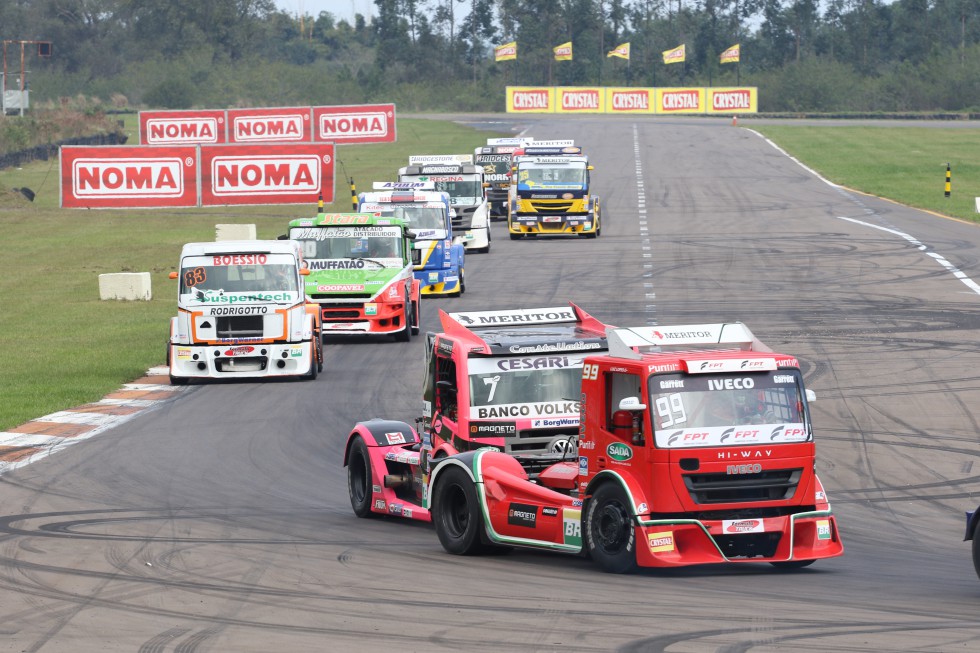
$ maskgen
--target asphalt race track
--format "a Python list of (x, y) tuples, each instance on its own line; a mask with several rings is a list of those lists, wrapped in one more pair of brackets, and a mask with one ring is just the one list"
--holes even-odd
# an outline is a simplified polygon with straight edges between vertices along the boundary
[(773, 348), (798, 355), (818, 400), (814, 405), (820, 473), (840, 523), (846, 554), (791, 573), (758, 564), (642, 571), (629, 577), (603, 574), (586, 559), (538, 551), (467, 559), (445, 554), (430, 526), (391, 519), (357, 520), (350, 509), (341, 457), (345, 437), (355, 421), (381, 415), (411, 422), (419, 413), (423, 342), (345, 341), (328, 344), (324, 371), (317, 381), (194, 385), (152, 412), (0, 478), (0, 650), (50, 652), (565, 651), (757, 652), (762, 651), (976, 651), (980, 641), (980, 588), (963, 535), (963, 512), (980, 504), (980, 474), (977, 415), (980, 391), (980, 228), (830, 186), (750, 130), (751, 120), (600, 117), (566, 119), (496, 116), (493, 129), (511, 124), (535, 138), (574, 138), (591, 155), (605, 216), (599, 240), (508, 239), (504, 223), (494, 222), (491, 254), (466, 256), (467, 293), (459, 299), (425, 299), (422, 331), (437, 329), (437, 311), (550, 306), (574, 301), (603, 321), (624, 326), (741, 320)]

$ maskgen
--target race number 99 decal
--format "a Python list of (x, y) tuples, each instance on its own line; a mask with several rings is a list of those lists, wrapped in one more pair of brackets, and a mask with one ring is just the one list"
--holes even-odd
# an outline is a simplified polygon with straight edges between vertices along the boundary
[(584, 364), (582, 376), (583, 380), (597, 380), (599, 368), (597, 364)]

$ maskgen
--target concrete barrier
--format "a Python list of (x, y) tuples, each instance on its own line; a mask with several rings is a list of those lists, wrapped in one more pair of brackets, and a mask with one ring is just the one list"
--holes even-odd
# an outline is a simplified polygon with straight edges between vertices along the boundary
[(215, 224), (216, 234), (215, 241), (242, 240), (257, 240), (255, 224)]
[(152, 298), (150, 272), (140, 272), (138, 273), (122, 273), (100, 274), (99, 280), (100, 300), (148, 300)]

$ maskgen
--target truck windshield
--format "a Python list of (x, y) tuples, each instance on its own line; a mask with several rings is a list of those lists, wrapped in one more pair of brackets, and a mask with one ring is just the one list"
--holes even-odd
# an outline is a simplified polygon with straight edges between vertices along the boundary
[(398, 227), (382, 226), (366, 226), (344, 227), (300, 227), (290, 229), (290, 239), (301, 241), (303, 248), (303, 255), (310, 263), (311, 270), (321, 269), (313, 261), (369, 258), (380, 262), (387, 267), (393, 265), (402, 266), (402, 242), (401, 231)]
[(469, 394), (474, 417), (478, 419), (511, 416), (542, 417), (559, 414), (577, 414), (581, 387), (582, 362), (586, 354), (564, 355), (469, 359)]
[(447, 209), (443, 206), (431, 207), (409, 205), (394, 206), (390, 211), (382, 211), (382, 214), (402, 218), (409, 222), (410, 228), (414, 230), (428, 230), (437, 229), (446, 230)]
[(482, 183), (478, 178), (473, 180), (435, 181), (435, 190), (448, 193), (452, 199), (454, 204), (477, 204), (482, 201), (483, 193)]
[(574, 164), (547, 166), (542, 164), (523, 166), (518, 170), (518, 183), (529, 188), (583, 188), (586, 183), (586, 169), (584, 164)]
[[(221, 301), (221, 297), (251, 293), (284, 292), (296, 293), (298, 289), (298, 277), (296, 261), (292, 256), (283, 254), (233, 254), (235, 255), (194, 256), (183, 259), (181, 266), (180, 295), (192, 295), (192, 299), (206, 301)], [(282, 300), (289, 299), (283, 295)]]
[(781, 370), (770, 372), (708, 375), (658, 374), (650, 378), (650, 410), (655, 432), (656, 445), (663, 448), (721, 446), (743, 446), (747, 444), (775, 444), (810, 440), (802, 381), (797, 370)]

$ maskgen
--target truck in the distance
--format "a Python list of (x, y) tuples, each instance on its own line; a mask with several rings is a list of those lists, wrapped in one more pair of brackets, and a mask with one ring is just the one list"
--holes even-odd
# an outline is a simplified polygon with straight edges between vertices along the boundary
[(398, 179), (402, 182), (432, 182), (434, 190), (447, 193), (451, 199), (453, 228), (468, 251), (489, 252), (490, 248), (489, 210), (484, 185), (484, 172), (482, 167), (473, 165), (473, 155), (414, 155), (409, 157), (409, 165), (398, 170)]
[(399, 218), (363, 212), (357, 213), (319, 214), (311, 218), (290, 221), (287, 237), (300, 243), (311, 273), (306, 277), (305, 292), (319, 308), (324, 335), (389, 335), (398, 341), (409, 341), (414, 333), (418, 333), (421, 307), (420, 283), (413, 275), (414, 247), (409, 223)]
[(511, 239), (548, 235), (583, 236), (594, 239), (601, 235), (602, 221), (599, 196), (595, 192), (592, 182), (593, 167), (580, 148), (573, 145), (562, 145), (560, 140), (557, 145), (545, 142), (537, 142), (513, 153), (512, 174), (508, 212), (508, 230)]
[(607, 329), (607, 350), (587, 355), (581, 364), (578, 429), (573, 443), (542, 467), (540, 457), (515, 455), (521, 443), (519, 430), (492, 426), (505, 444), (467, 450), (441, 459), (431, 455), (435, 438), (398, 421), (372, 420), (356, 424), (344, 452), (351, 502), (356, 515), (386, 514), (433, 522), (441, 544), (450, 554), (476, 554), (491, 548), (525, 547), (575, 554), (586, 552), (604, 571), (620, 573), (643, 567), (762, 562), (790, 570), (844, 553), (838, 525), (816, 470), (817, 460), (809, 404), (815, 397), (805, 388), (797, 358), (770, 350), (741, 322)]
[(447, 193), (433, 190), (433, 182), (373, 182), (374, 191), (359, 194), (359, 210), (373, 213), (383, 218), (396, 218), (401, 220), (411, 229), (413, 243), (411, 252), (414, 278), (420, 283), (420, 295), (447, 296), (458, 296), (465, 292), (465, 248), (453, 222), (454, 211)]
[(297, 242), (247, 240), (191, 243), (184, 245), (180, 257), (180, 271), (170, 273), (170, 279), (179, 279), (177, 314), (171, 321), (167, 358), (171, 384), (185, 384), (192, 379), (256, 378), (298, 376), (315, 379), (323, 364), (320, 320), (316, 308), (307, 302), (301, 282), (309, 272), (305, 265)]
[(516, 137), (509, 138), (487, 138), (487, 145), (475, 148), (474, 153), (475, 164), (483, 168), (489, 214), (491, 220), (496, 219), (506, 220), (508, 212), (507, 208), (511, 176), (512, 154), (519, 149), (527, 146), (532, 142), (532, 138)]

